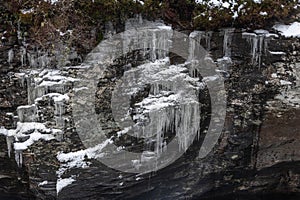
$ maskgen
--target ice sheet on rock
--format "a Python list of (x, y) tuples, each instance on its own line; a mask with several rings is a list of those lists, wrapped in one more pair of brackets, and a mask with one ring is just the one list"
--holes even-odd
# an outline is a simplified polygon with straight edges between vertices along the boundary
[(31, 105), (23, 106), (18, 106), (17, 111), (20, 122), (35, 122), (36, 120), (37, 108), (35, 104)]

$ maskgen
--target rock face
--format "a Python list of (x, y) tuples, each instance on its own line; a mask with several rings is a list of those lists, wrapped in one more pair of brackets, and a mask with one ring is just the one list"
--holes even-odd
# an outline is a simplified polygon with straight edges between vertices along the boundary
[[(226, 29), (215, 32), (194, 31), (189, 36), (200, 43), (210, 53), (209, 57), (217, 67), (217, 76), (204, 76), (193, 71), (191, 60), (195, 55), (190, 51), (187, 59), (159, 49), (170, 48), (176, 46), (176, 40), (169, 34), (170, 28), (161, 24), (156, 24), (155, 34), (147, 35), (149, 43), (144, 45), (137, 36), (136, 41), (126, 40), (122, 48), (132, 47), (136, 44), (142, 44), (146, 47), (138, 51), (130, 52), (118, 59), (112, 56), (108, 58), (101, 54), (98, 47), (88, 55), (84, 64), (77, 66), (61, 67), (57, 69), (44, 68), (44, 62), (35, 63), (41, 68), (22, 70), (14, 66), (20, 66), (19, 59), (8, 48), (2, 51), (7, 63), (1, 67), (1, 82), (0, 103), (1, 125), (6, 127), (0, 129), (1, 165), (0, 171), (1, 193), (5, 194), (3, 198), (13, 195), (17, 198), (56, 199), (200, 199), (236, 198), (247, 199), (272, 198), (274, 194), (299, 195), (299, 173), (298, 132), (299, 96), (300, 40), (293, 38), (286, 39), (262, 30), (249, 33), (240, 30)], [(107, 148), (111, 142), (117, 144), (120, 151), (138, 152), (148, 148), (149, 152), (144, 154), (140, 161), (133, 162), (133, 168), (143, 165), (142, 160), (146, 163), (153, 158), (152, 152), (163, 153), (165, 148), (175, 137), (175, 133), (179, 135), (178, 143), (186, 152), (172, 164), (155, 172), (142, 174), (134, 174), (117, 171), (102, 164), (97, 158), (108, 152)], [(220, 79), (224, 77), (225, 89), (227, 97), (226, 116), (222, 134), (213, 150), (204, 159), (199, 156), (210, 122), (219, 123), (212, 115), (211, 111), (213, 103), (204, 80)], [(175, 115), (177, 103), (176, 92), (187, 83), (170, 78), (181, 76), (189, 80), (187, 86), (194, 86), (197, 100), (195, 104), (190, 103), (179, 109), (184, 112)], [(151, 75), (156, 67), (165, 71), (168, 76), (160, 77), (166, 81), (159, 85), (149, 85), (142, 79), (133, 78), (139, 74), (144, 74), (147, 81), (156, 81), (160, 74)], [(99, 123), (105, 134), (103, 142), (98, 142), (97, 130), (91, 130), (83, 137), (79, 132), (94, 123)], [(96, 82), (93, 86), (81, 81), (87, 75), (87, 69), (100, 65)], [(74, 103), (87, 110), (93, 108), (98, 116), (97, 120), (73, 108)], [(116, 123), (117, 118), (126, 118), (125, 111), (126, 106), (132, 108), (129, 118), (135, 120), (133, 125), (126, 121)], [(136, 139), (134, 133), (150, 135), (153, 131), (158, 133), (147, 141)], [(114, 107), (125, 95), (130, 96), (130, 101), (119, 107)], [(127, 22), (127, 29), (143, 22), (139, 19)], [(165, 113), (150, 109), (153, 105), (164, 105)], [(140, 126), (155, 123), (142, 133)], [(89, 87), (96, 88), (91, 100), (87, 95), (91, 93)], [(188, 137), (194, 131), (199, 139), (193, 140)], [(89, 105), (94, 97), (96, 105)], [(188, 49), (192, 49), (192, 44), (188, 43)], [(130, 134), (131, 127), (137, 128)], [(153, 69), (149, 73), (142, 70)], [(187, 140), (191, 145), (185, 146)], [(110, 67), (100, 68), (106, 65)]]

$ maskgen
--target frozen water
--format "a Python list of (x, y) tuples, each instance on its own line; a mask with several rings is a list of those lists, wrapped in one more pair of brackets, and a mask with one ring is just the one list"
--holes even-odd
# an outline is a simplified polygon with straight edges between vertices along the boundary
[(7, 60), (9, 64), (12, 63), (12, 62), (14, 58), (14, 53), (13, 49), (10, 49), (8, 52), (8, 60)]
[[(23, 123), (19, 122), (17, 124), (17, 128), (15, 129), (8, 130), (4, 128), (0, 129), (0, 134), (2, 134), (6, 135), (7, 146), (8, 150), (8, 154), (10, 157), (12, 150), (12, 146), (15, 151), (15, 159), (19, 167), (20, 166), (21, 167), (23, 162), (22, 153), (25, 150), (35, 142), (41, 139), (46, 141), (50, 140), (55, 139), (55, 134), (58, 134), (58, 130), (54, 128), (54, 130), (46, 128), (44, 124), (39, 123), (35, 122), (27, 122)], [(24, 138), (28, 137), (29, 136), (30, 137), (23, 142), (20, 142), (20, 139), (24, 140)]]
[(8, 156), (11, 157), (12, 147), (14, 140), (14, 136), (7, 136), (6, 139), (7, 144)]
[(232, 37), (234, 30), (235, 29), (224, 29), (223, 47), (223, 51), (224, 57), (230, 57), (231, 55), (231, 47)]
[(17, 111), (20, 123), (21, 122), (35, 122), (36, 120), (37, 108), (35, 104), (31, 105), (23, 106), (18, 106)]
[(23, 163), (23, 155), (22, 154), (23, 150), (15, 150), (15, 160), (18, 166), (18, 167), (22, 167)]
[[(125, 72), (120, 85), (118, 85), (113, 93), (112, 104), (112, 110), (116, 120), (127, 134), (135, 136), (139, 138), (145, 138), (151, 143), (154, 141), (156, 155), (159, 155), (164, 150), (165, 138), (164, 134), (168, 131), (175, 132), (178, 139), (178, 144), (182, 150), (186, 150), (190, 142), (192, 133), (199, 133), (200, 127), (200, 106), (198, 100), (199, 89), (197, 86), (199, 79), (190, 77), (187, 68), (183, 65), (169, 65), (169, 59), (158, 60), (152, 63), (142, 65), (134, 69)], [(129, 98), (138, 91), (143, 89), (149, 83), (151, 83), (150, 94), (141, 101), (136, 103), (134, 109), (133, 113), (134, 124), (132, 124), (132, 119), (127, 115), (129, 106), (129, 102), (123, 99)]]
[(269, 32), (264, 30), (256, 30), (255, 33), (243, 33), (243, 38), (247, 38), (245, 39), (250, 43), (251, 47), (252, 63), (252, 65), (258, 65), (259, 67), (261, 66), (262, 58), (262, 57), (266, 52), (268, 48), (268, 40), (265, 38), (277, 36), (275, 35), (269, 34)]

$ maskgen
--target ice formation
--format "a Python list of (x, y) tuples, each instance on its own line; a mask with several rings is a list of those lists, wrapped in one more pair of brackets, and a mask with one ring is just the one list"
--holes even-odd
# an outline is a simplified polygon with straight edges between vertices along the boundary
[(21, 122), (34, 122), (36, 121), (37, 109), (36, 105), (34, 103), (33, 105), (23, 106), (19, 106), (17, 109), (17, 111), (20, 123)]
[[(8, 130), (4, 128), (0, 128), (0, 134), (5, 135), (6, 137), (8, 152), (9, 157), (14, 150), (16, 163), (21, 167), (23, 164), (23, 158), (22, 153), (35, 142), (39, 140), (44, 140), (46, 141), (54, 139), (60, 141), (63, 139), (63, 135), (64, 121), (65, 108), (69, 101), (69, 96), (65, 93), (73, 82), (77, 81), (77, 79), (62, 75), (62, 72), (58, 70), (32, 70), (29, 72), (15, 74), (23, 82), (27, 79), (28, 103), (29, 105), (20, 106), (17, 108), (18, 120), (16, 124), (16, 129), (12, 129)], [(55, 127), (46, 127), (43, 123), (43, 116), (39, 116), (39, 101), (48, 100), (50, 105), (52, 101), (56, 123)]]
[(11, 48), (8, 52), (8, 60), (7, 60), (9, 64), (12, 63), (12, 62), (14, 58), (14, 50), (12, 49)]
[(223, 51), (224, 57), (230, 58), (231, 54), (231, 46), (232, 38), (232, 34), (234, 31), (234, 29), (224, 29), (223, 47)]
[[(199, 133), (200, 127), (200, 106), (198, 100), (198, 95), (200, 88), (199, 79), (191, 77), (187, 72), (187, 68), (183, 66), (168, 65), (168, 59), (163, 59), (155, 62), (142, 65), (134, 69), (127, 71), (122, 78), (122, 84), (117, 86), (113, 93), (112, 102), (112, 110), (116, 121), (118, 121), (120, 126), (128, 129), (127, 134), (135, 136), (139, 138), (144, 138), (148, 139), (155, 136), (155, 151), (158, 156), (162, 152), (165, 140), (164, 135), (167, 130), (177, 134), (179, 145), (182, 149), (186, 150), (189, 145), (193, 135)], [(149, 83), (151, 83), (150, 94), (140, 102), (135, 104), (133, 119), (136, 124), (130, 125), (132, 120), (128, 113), (129, 106), (123, 103), (138, 91), (144, 88)]]
[(257, 65), (260, 67), (262, 63), (262, 56), (267, 52), (269, 39), (273, 37), (278, 37), (278, 35), (274, 34), (270, 34), (268, 31), (264, 30), (256, 30), (255, 33), (248, 33), (246, 32), (242, 34), (243, 36), (243, 38), (247, 39), (251, 46), (252, 64), (256, 66)]
[[(23, 162), (22, 152), (25, 150), (35, 142), (41, 139), (44, 140), (50, 140), (55, 139), (52, 129), (46, 128), (44, 124), (35, 122), (18, 122), (17, 125), (16, 129), (14, 129), (8, 130), (4, 128), (0, 129), (0, 134), (2, 134), (6, 136), (6, 137), (8, 152), (10, 158), (11, 154), (13, 148), (15, 152), (15, 158), (16, 162), (20, 168), (22, 166)], [(20, 142), (23, 141), (25, 142)]]

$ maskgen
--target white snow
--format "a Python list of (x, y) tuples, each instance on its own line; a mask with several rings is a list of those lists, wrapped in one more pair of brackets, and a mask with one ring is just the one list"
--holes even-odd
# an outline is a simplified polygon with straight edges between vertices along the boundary
[(44, 124), (35, 122), (27, 122), (21, 123), (23, 122), (17, 122), (17, 127), (15, 131), (15, 134), (21, 134), (32, 131), (33, 130), (45, 130), (43, 131), (48, 132), (49, 129), (46, 128)]
[(280, 84), (283, 85), (292, 85), (292, 83), (290, 81), (280, 80)]
[(34, 8), (29, 8), (31, 9), (24, 9), (20, 10), (22, 14), (28, 14), (34, 12)]
[(58, 2), (60, 0), (43, 0), (46, 2), (51, 2), (49, 3), (54, 4)]
[(268, 14), (267, 12), (260, 12), (260, 15), (265, 16), (269, 15)]
[(144, 5), (144, 2), (140, 0), (133, 0), (136, 2), (141, 3), (139, 4)]
[(41, 101), (45, 98), (51, 98), (49, 99), (60, 98), (65, 98), (63, 97), (59, 97), (61, 96), (65, 96), (59, 93), (49, 93), (47, 94), (46, 94), (40, 97), (35, 99), (35, 102)]
[(270, 54), (275, 55), (286, 55), (286, 53), (284, 52), (279, 52), (269, 51)]
[(64, 101), (68, 102), (69, 100), (69, 96), (66, 94), (62, 95), (54, 96), (53, 98), (54, 102), (59, 102)]
[(272, 27), (275, 29), (275, 30), (280, 32), (281, 34), (282, 35), (286, 37), (300, 37), (300, 24), (299, 22), (295, 22), (289, 25), (286, 25), (278, 24)]
[(19, 143), (14, 143), (14, 149), (17, 150), (24, 150), (28, 148), (30, 146), (35, 142), (41, 139), (48, 141), (49, 140), (55, 139), (54, 136), (53, 136), (49, 134), (42, 134), (36, 130), (35, 130), (25, 142)]
[(73, 168), (85, 168), (89, 166), (90, 162), (84, 160), (87, 159), (96, 159), (101, 157), (104, 155), (101, 151), (110, 143), (112, 143), (112, 138), (110, 138), (103, 142), (103, 143), (99, 144), (94, 147), (83, 150), (75, 151), (77, 152), (61, 153), (63, 152), (58, 153), (57, 157), (58, 161), (62, 163), (59, 169), (56, 173), (58, 178), (57, 181), (56, 190), (57, 188), (57, 195), (61, 190), (61, 189), (74, 182), (75, 181), (74, 177), (63, 179), (61, 177), (64, 173), (67, 170)]
[(101, 152), (103, 149), (105, 147), (110, 143), (113, 141), (110, 139), (108, 139), (102, 143), (97, 145), (94, 147), (74, 152), (64, 153), (60, 152), (59, 154), (58, 152), (57, 159), (62, 163), (63, 163), (60, 168), (57, 172), (58, 177), (60, 178), (63, 173), (68, 169), (73, 168), (84, 168), (88, 167), (90, 163), (86, 162), (84, 158), (92, 159), (96, 159), (102, 157), (103, 155)]
[(253, 0), (253, 2), (260, 4), (262, 1), (263, 0)]
[[(0, 128), (0, 134), (8, 136), (6, 137), (7, 143), (8, 153), (9, 157), (12, 150), (12, 145), (15, 151), (15, 158), (18, 165), (18, 166), (22, 166), (22, 152), (35, 142), (41, 139), (47, 141), (54, 139), (55, 139), (55, 134), (57, 133), (57, 129), (55, 129), (55, 133), (50, 129), (46, 128), (44, 124), (35, 122), (18, 122), (17, 124), (17, 128), (8, 130), (3, 127)], [(22, 138), (29, 137), (27, 140), (23, 142), (19, 142), (21, 138), (24, 139)]]
[(75, 180), (73, 177), (69, 177), (71, 178), (58, 179), (57, 181), (56, 188), (57, 194), (65, 187), (73, 183)]
[(48, 181), (44, 181), (40, 183), (39, 182), (38, 186), (42, 186), (48, 184)]
[(172, 30), (172, 27), (170, 26), (164, 25), (166, 26), (156, 26), (160, 29), (167, 30)]
[(86, 87), (82, 87), (78, 88), (73, 88), (73, 89), (75, 93), (83, 90), (88, 90), (90, 88)]
[(8, 131), (9, 130), (5, 129), (5, 127), (1, 126), (0, 129), (0, 135), (8, 136), (6, 135), (8, 135)]

